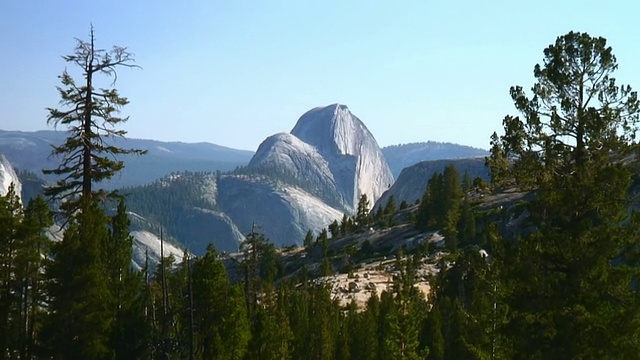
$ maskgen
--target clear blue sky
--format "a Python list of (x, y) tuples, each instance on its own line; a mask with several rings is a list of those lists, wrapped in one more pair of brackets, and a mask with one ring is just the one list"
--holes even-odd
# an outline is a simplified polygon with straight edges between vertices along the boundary
[(510, 85), (532, 86), (534, 65), (542, 61), (542, 50), (558, 36), (574, 29), (607, 38), (619, 62), (618, 81), (640, 89), (640, 2), (627, 0), (599, 1), (396, 1), (333, 0), (317, 1), (188, 1), (76, 0), (42, 1), (4, 0), (0, 4), (0, 130), (47, 130), (45, 107), (56, 107), (59, 99), (55, 88), (59, 75), (67, 66), (60, 55), (73, 53), (75, 37), (86, 39), (92, 22), (98, 46), (108, 48), (114, 45), (127, 46), (143, 70), (121, 69), (116, 87), (132, 102), (122, 111), (131, 118), (125, 127), (130, 137), (193, 142), (204, 141), (241, 149), (255, 150), (264, 138), (277, 132), (290, 131), (299, 117), (308, 109), (333, 103), (344, 103), (366, 124), (381, 146), (430, 140), (443, 141), (488, 148), (490, 133), (500, 129), (503, 116), (515, 113), (508, 94)]

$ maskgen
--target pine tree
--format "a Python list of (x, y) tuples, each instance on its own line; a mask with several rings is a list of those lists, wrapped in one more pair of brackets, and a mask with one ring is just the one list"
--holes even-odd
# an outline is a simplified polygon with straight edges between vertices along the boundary
[(329, 226), (328, 228), (331, 235), (332, 242), (333, 241), (339, 237), (340, 233), (340, 226), (337, 221), (338, 220), (334, 220)]
[(418, 228), (425, 230), (439, 227), (443, 223), (444, 205), (444, 200), (443, 180), (442, 173), (437, 172), (428, 180), (426, 188), (420, 203), (416, 220)]
[(310, 230), (308, 230), (308, 231), (303, 242), (304, 247), (308, 247), (312, 245), (313, 244), (314, 236), (312, 231)]
[(460, 207), (460, 217), (458, 222), (457, 229), (459, 241), (461, 246), (469, 245), (474, 243), (476, 232), (476, 222), (474, 212), (471, 206), (469, 199), (465, 197)]
[(331, 300), (329, 289), (324, 286), (316, 286), (311, 289), (311, 300), (309, 320), (311, 326), (310, 331), (310, 337), (309, 352), (306, 358), (317, 359), (333, 359), (335, 356), (339, 323), (339, 307), (337, 303)]
[(197, 330), (196, 341), (196, 353), (198, 358), (207, 359), (219, 358), (230, 359), (240, 359), (247, 350), (247, 346), (249, 339), (249, 326), (247, 316), (246, 305), (242, 291), (238, 287), (234, 287), (229, 284), (224, 266), (218, 259), (214, 249), (210, 246), (205, 256), (197, 260), (193, 266), (194, 325)]
[(379, 299), (377, 294), (373, 293), (367, 301), (365, 311), (355, 315), (358, 319), (356, 331), (353, 333), (354, 338), (353, 343), (352, 358), (360, 360), (374, 360), (378, 359), (379, 342), (379, 327), (380, 307)]
[(19, 227), (18, 236), (20, 243), (16, 253), (16, 272), (15, 276), (19, 291), (21, 310), (21, 324), (19, 334), (20, 358), (29, 358), (36, 356), (38, 345), (38, 338), (44, 316), (44, 303), (47, 295), (45, 287), (46, 281), (43, 271), (47, 263), (47, 257), (50, 253), (51, 243), (45, 232), (53, 223), (51, 210), (46, 202), (40, 195), (31, 200), (24, 211), (24, 217)]
[(62, 204), (68, 216), (80, 207), (79, 194), (86, 200), (103, 197), (104, 191), (94, 191), (93, 184), (110, 178), (124, 167), (123, 162), (116, 160), (114, 156), (122, 154), (143, 154), (147, 152), (135, 149), (124, 149), (105, 143), (108, 138), (123, 137), (127, 131), (115, 129), (129, 119), (115, 116), (129, 101), (119, 95), (115, 88), (96, 88), (98, 81), (97, 75), (104, 75), (113, 79), (117, 79), (117, 69), (122, 67), (129, 68), (137, 67), (132, 56), (126, 48), (115, 46), (109, 51), (97, 48), (94, 43), (94, 34), (92, 26), (88, 43), (78, 39), (74, 53), (63, 57), (66, 61), (80, 67), (85, 82), (78, 85), (66, 69), (60, 77), (62, 86), (57, 87), (64, 109), (48, 108), (49, 114), (47, 122), (56, 126), (61, 125), (68, 127), (69, 135), (64, 144), (54, 147), (52, 155), (62, 155), (62, 162), (57, 168), (42, 171), (46, 174), (63, 176), (55, 185), (44, 190), (46, 195), (65, 200)]
[(122, 288), (125, 281), (130, 275), (131, 271), (131, 259), (133, 239), (129, 232), (130, 222), (128, 217), (125, 203), (123, 199), (120, 199), (117, 209), (117, 213), (110, 220), (110, 232), (104, 244), (102, 244), (104, 251), (105, 265), (109, 272), (110, 291), (115, 295), (115, 306), (118, 310), (123, 307), (124, 300), (122, 299), (125, 295)]
[(436, 301), (435, 303), (433, 303), (428, 315), (427, 319), (424, 324), (423, 330), (421, 335), (422, 339), (422, 345), (428, 349), (428, 353), (427, 360), (445, 360), (445, 341), (442, 332), (442, 315), (439, 306)]
[(258, 306), (258, 297), (264, 286), (270, 282), (263, 279), (274, 279), (277, 271), (275, 262), (275, 249), (272, 244), (269, 244), (264, 234), (255, 231), (255, 224), (251, 232), (243, 242), (240, 247), (244, 257), (240, 265), (243, 273), (244, 281), (244, 289), (246, 300), (248, 317), (253, 321), (256, 314), (256, 310)]
[[(387, 221), (386, 226), (394, 226), (395, 224), (394, 216), (395, 216), (397, 210), (396, 207), (395, 196), (391, 195), (388, 200), (384, 208), (384, 210), (382, 210), (382, 217)], [(382, 209), (379, 206), (378, 210)]]
[(445, 167), (443, 175), (443, 188), (442, 201), (443, 205), (442, 212), (443, 219), (441, 225), (442, 230), (445, 237), (445, 245), (449, 250), (453, 251), (458, 247), (459, 238), (457, 226), (460, 215), (460, 204), (463, 195), (462, 193), (460, 181), (460, 175), (454, 165), (449, 165)]
[(343, 237), (352, 231), (353, 223), (350, 217), (349, 217), (345, 214), (343, 214), (343, 217), (340, 224), (340, 232)]
[(429, 180), (426, 189), (419, 207), (416, 222), (417, 227), (422, 230), (433, 229), (440, 229), (445, 237), (445, 244), (448, 249), (453, 251), (457, 248), (459, 241), (458, 224), (460, 216), (460, 206), (463, 196), (462, 188), (460, 182), (460, 175), (454, 165), (447, 165), (442, 173), (435, 172)]
[(388, 200), (384, 208), (383, 212), (384, 216), (388, 218), (392, 218), (395, 214), (396, 210), (395, 196), (391, 195)]
[[(156, 280), (148, 286), (148, 293), (151, 311), (150, 327), (152, 328), (151, 345), (151, 349), (153, 356), (161, 359), (168, 359), (172, 357), (180, 334), (178, 334), (175, 328), (178, 323), (181, 319), (177, 315), (183, 313), (182, 305), (181, 290), (184, 287), (183, 280), (184, 271), (172, 271), (176, 267), (175, 258), (172, 254), (166, 257), (162, 256), (159, 263), (156, 267), (152, 278)], [(161, 254), (163, 253), (162, 249), (163, 237), (161, 231)], [(176, 270), (184, 270), (179, 268)]]
[[(49, 108), (48, 124), (67, 126), (69, 134), (64, 144), (54, 147), (53, 155), (62, 155), (61, 164), (55, 169), (45, 170), (44, 173), (61, 176), (56, 185), (45, 189), (45, 193), (53, 198), (62, 200), (61, 207), (66, 214), (64, 239), (52, 249), (54, 261), (46, 272), (51, 281), (49, 292), (49, 317), (44, 335), (54, 356), (86, 358), (111, 358), (123, 328), (117, 324), (133, 299), (126, 299), (125, 291), (133, 291), (136, 280), (130, 276), (131, 238), (128, 234), (128, 222), (123, 202), (119, 207), (109, 233), (109, 223), (104, 211), (98, 204), (104, 201), (104, 196), (115, 194), (94, 189), (94, 184), (109, 179), (125, 165), (114, 157), (123, 154), (144, 154), (142, 150), (124, 149), (105, 143), (109, 138), (125, 136), (126, 132), (115, 128), (129, 119), (115, 116), (128, 100), (119, 96), (117, 90), (112, 88), (99, 88), (97, 74), (117, 79), (116, 70), (122, 67), (134, 67), (132, 55), (120, 46), (108, 51), (95, 47), (92, 27), (88, 43), (78, 39), (74, 54), (62, 57), (81, 68), (84, 84), (78, 85), (66, 69), (61, 76), (62, 86), (57, 88), (61, 98), (62, 109)], [(64, 330), (55, 331), (56, 324), (63, 324)]]
[(473, 186), (471, 176), (468, 170), (464, 172), (462, 184), (462, 189), (465, 194), (465, 196), (467, 192), (471, 191)]
[(349, 304), (346, 309), (340, 317), (339, 326), (339, 330), (337, 344), (336, 359), (342, 360), (343, 359), (348, 360), (354, 358), (357, 348), (355, 343), (360, 340), (356, 337), (358, 328), (357, 326), (358, 322), (357, 313), (358, 307), (354, 299)]
[(405, 259), (400, 249), (396, 257), (396, 268), (398, 273), (393, 285), (393, 297), (392, 302), (389, 306), (390, 311), (386, 314), (387, 330), (387, 335), (384, 342), (385, 354), (391, 358), (398, 359), (418, 359), (423, 358), (420, 348), (419, 334), (424, 316), (423, 310), (426, 309), (426, 304), (420, 293), (415, 289), (415, 267), (410, 257)]
[(370, 207), (369, 209), (370, 203), (366, 194), (362, 194), (359, 200), (357, 207), (357, 211), (355, 217), (355, 221), (359, 229), (363, 229), (369, 225), (370, 221), (370, 215), (369, 217)]
[(293, 359), (297, 359), (306, 358), (310, 352), (310, 339), (316, 325), (310, 323), (310, 315), (312, 311), (311, 306), (311, 297), (306, 279), (301, 284), (300, 290), (296, 291), (289, 288), (289, 285), (285, 285), (284, 289), (287, 294), (287, 305), (286, 309), (291, 331), (293, 336), (291, 342), (292, 346), (291, 353)]
[(108, 285), (114, 301), (112, 305), (115, 316), (112, 334), (112, 346), (114, 350), (116, 359), (125, 359), (134, 354), (142, 354), (147, 344), (143, 341), (146, 336), (132, 336), (136, 334), (144, 335), (147, 329), (144, 317), (144, 301), (141, 275), (132, 271), (131, 263), (133, 239), (130, 233), (130, 222), (124, 200), (120, 198), (116, 214), (110, 218), (110, 230), (103, 247), (105, 265), (108, 276)]
[[(488, 262), (480, 253), (477, 247), (471, 246), (460, 250), (457, 254), (454, 264), (449, 268), (443, 268), (434, 283), (434, 305), (441, 317), (441, 335), (445, 342), (445, 352), (446, 358), (488, 358), (492, 352), (492, 335), (494, 322), (494, 284)], [(430, 332), (436, 332), (437, 337), (437, 330), (432, 327)]]
[(112, 304), (114, 300), (108, 286), (108, 275), (105, 269), (103, 255), (103, 245), (109, 236), (107, 225), (108, 220), (97, 204), (86, 206), (83, 211), (73, 216), (62, 241), (54, 245), (53, 250), (55, 261), (50, 266), (47, 272), (50, 279), (47, 327), (43, 332), (54, 357), (91, 359), (110, 357), (110, 336), (115, 314)]
[(241, 285), (236, 285), (231, 287), (230, 294), (227, 305), (226, 315), (223, 322), (224, 328), (224, 336), (223, 340), (227, 346), (225, 354), (229, 360), (238, 360), (243, 359), (248, 350), (248, 343), (250, 339), (250, 325), (247, 313), (244, 295)]
[(18, 196), (15, 191), (15, 186), (11, 184), (6, 195), (0, 197), (0, 330), (3, 336), (0, 336), (0, 359), (6, 356), (6, 348), (14, 351), (20, 348), (19, 341), (16, 335), (19, 336), (22, 321), (20, 314), (21, 304), (19, 296), (19, 284), (16, 283), (16, 254), (20, 246), (17, 235), (19, 227), (23, 217), (22, 207)]
[[(630, 207), (631, 170), (627, 164), (638, 128), (640, 105), (636, 93), (628, 86), (618, 86), (612, 76), (617, 67), (616, 59), (605, 39), (592, 37), (585, 33), (569, 32), (545, 49), (543, 65), (535, 65), (534, 74), (537, 80), (532, 89), (533, 97), (529, 98), (520, 86), (511, 87), (511, 96), (522, 117), (506, 116), (504, 120), (504, 136), (492, 136), (492, 154), (488, 162), (492, 168), (492, 178), (502, 184), (514, 184), (521, 189), (534, 191), (536, 198), (526, 206), (534, 231), (524, 236), (516, 243), (501, 240), (496, 243), (496, 266), (499, 270), (499, 288), (509, 312), (506, 326), (502, 330), (508, 346), (521, 358), (634, 358), (640, 350), (637, 339), (640, 312), (636, 284), (640, 273), (635, 252), (638, 248), (638, 216)], [(508, 159), (514, 159), (511, 167), (503, 166)]]
[(291, 359), (290, 347), (289, 344), (293, 337), (285, 311), (285, 300), (281, 291), (276, 295), (272, 290), (265, 294), (263, 305), (258, 310), (256, 318), (252, 326), (252, 335), (249, 346), (249, 358), (270, 360)]
[(322, 259), (320, 275), (323, 276), (328, 276), (333, 274), (333, 268), (330, 261), (329, 254), (329, 247), (328, 234), (326, 229), (322, 229), (322, 230), (318, 236), (316, 243), (320, 244), (322, 252)]

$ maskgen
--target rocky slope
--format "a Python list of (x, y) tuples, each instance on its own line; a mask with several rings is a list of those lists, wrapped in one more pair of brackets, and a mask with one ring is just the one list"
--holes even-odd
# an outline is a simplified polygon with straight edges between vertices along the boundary
[(392, 187), (386, 192), (382, 196), (377, 202), (375, 206), (384, 206), (392, 195), (397, 205), (404, 200), (410, 204), (422, 198), (425, 191), (428, 180), (437, 172), (443, 173), (445, 167), (449, 165), (454, 165), (462, 177), (468, 171), (472, 179), (479, 177), (486, 181), (489, 181), (489, 169), (484, 165), (485, 161), (484, 157), (476, 157), (476, 158), (424, 161), (404, 169)]
[(340, 188), (331, 170), (329, 162), (312, 146), (303, 142), (293, 135), (286, 133), (281, 133), (269, 137), (261, 144), (250, 162), (248, 167), (259, 173), (263, 173), (271, 171), (280, 173), (291, 178), (300, 185), (305, 187), (311, 193), (324, 199), (327, 204), (341, 208), (348, 208), (352, 205), (339, 195), (341, 193)]
[(342, 212), (328, 205), (321, 199), (308, 193), (299, 187), (284, 183), (278, 183), (254, 177), (228, 176), (222, 178), (219, 184), (220, 191), (218, 196), (219, 206), (245, 234), (249, 233), (255, 224), (259, 227), (258, 231), (264, 233), (274, 244), (283, 245), (302, 244), (308, 230), (318, 231), (333, 221), (342, 217)]
[(15, 193), (20, 195), (22, 190), (22, 185), (12, 165), (3, 154), (0, 154), (0, 196), (6, 195), (8, 191), (11, 184), (14, 184)]
[[(144, 268), (148, 256), (148, 265), (152, 268), (160, 262), (161, 250), (161, 242), (159, 237), (150, 232), (142, 230), (135, 230), (131, 232), (133, 238), (132, 261), (133, 268), (140, 269)], [(184, 251), (176, 246), (166, 242), (162, 246), (162, 254), (166, 257), (173, 255), (177, 262), (181, 262), (184, 254)]]

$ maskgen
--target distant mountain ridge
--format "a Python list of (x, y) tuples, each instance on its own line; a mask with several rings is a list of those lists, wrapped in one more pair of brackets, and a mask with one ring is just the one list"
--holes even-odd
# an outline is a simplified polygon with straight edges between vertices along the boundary
[[(240, 166), (247, 164), (253, 155), (251, 151), (233, 149), (208, 143), (165, 142), (154, 140), (124, 138), (126, 139), (109, 139), (114, 145), (126, 148), (135, 148), (148, 150), (148, 154), (143, 156), (126, 155), (119, 158), (125, 162), (125, 167), (122, 173), (101, 185), (108, 189), (112, 189), (149, 183), (172, 172), (183, 171), (228, 171)], [(41, 170), (55, 168), (60, 163), (58, 158), (50, 157), (52, 145), (58, 145), (64, 142), (67, 136), (66, 131), (50, 131), (46, 130), (33, 132), (11, 131), (0, 130), (0, 153), (4, 154), (14, 167), (20, 170), (25, 170), (43, 176)]]
[(425, 142), (421, 142), (387, 146), (381, 149), (396, 179), (400, 176), (400, 172), (405, 168), (409, 167), (423, 161), (466, 158), (481, 157), (489, 155), (487, 150), (452, 143), (429, 141)]

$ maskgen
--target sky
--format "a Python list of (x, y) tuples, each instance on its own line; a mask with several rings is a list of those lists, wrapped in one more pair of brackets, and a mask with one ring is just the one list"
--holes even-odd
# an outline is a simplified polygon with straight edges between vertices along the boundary
[(94, 28), (97, 47), (109, 49), (112, 45), (126, 46), (142, 69), (119, 69), (116, 89), (131, 102), (120, 113), (130, 119), (123, 127), (128, 137), (185, 142), (208, 142), (238, 149), (255, 150), (265, 138), (279, 132), (289, 132), (302, 114), (314, 107), (338, 103), (347, 105), (365, 124), (381, 146), (426, 141), (450, 142), (488, 149), (490, 134), (500, 130), (504, 115), (517, 115), (508, 93), (513, 84), (530, 89), (534, 82), (533, 67), (543, 61), (543, 50), (559, 36), (573, 30), (607, 38), (620, 67), (614, 75), (619, 82), (640, 89), (640, 2), (627, 0), (479, 1), (416, 1), (335, 0), (313, 1), (290, 0), (272, 1), (218, 0), (214, 1), (62, 0), (39, 1), (3, 0), (0, 4), (0, 129), (31, 131), (48, 129), (46, 107), (58, 107), (58, 76), (66, 69), (80, 78), (72, 64), (65, 63), (61, 55), (72, 54), (76, 38), (87, 40), (91, 24)]

